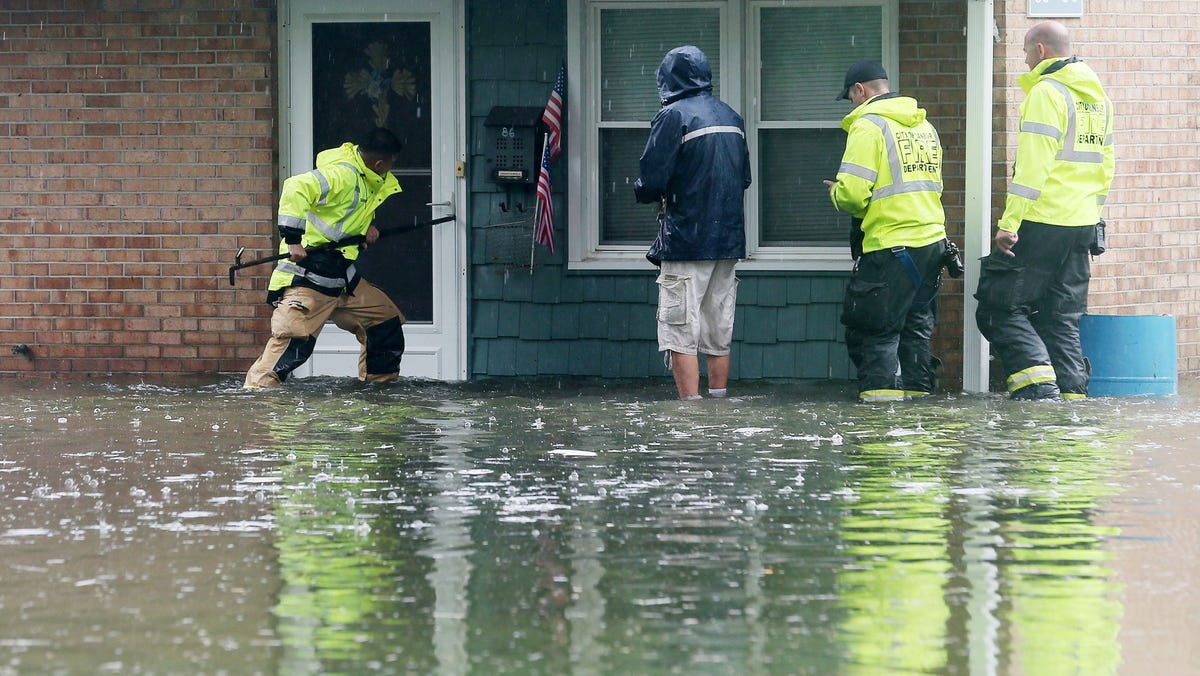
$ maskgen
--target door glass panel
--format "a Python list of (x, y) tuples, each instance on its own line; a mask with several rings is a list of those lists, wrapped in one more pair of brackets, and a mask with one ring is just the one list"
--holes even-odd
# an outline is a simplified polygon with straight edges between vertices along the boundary
[[(427, 22), (388, 22), (380, 23), (322, 23), (313, 25), (313, 147), (316, 152), (352, 141), (375, 126), (389, 128), (405, 145), (394, 170), (404, 192), (390, 198), (377, 212), (376, 226), (382, 231), (431, 219), (432, 151), (429, 103), (431, 99), (430, 26)], [(384, 290), (412, 322), (431, 322), (433, 318), (432, 234), (429, 228), (383, 240), (361, 254), (360, 265), (364, 277)]]

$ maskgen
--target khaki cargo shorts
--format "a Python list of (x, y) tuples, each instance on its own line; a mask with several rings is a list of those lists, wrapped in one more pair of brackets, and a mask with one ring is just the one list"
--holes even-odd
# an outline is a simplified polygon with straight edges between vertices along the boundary
[(729, 355), (731, 346), (738, 279), (735, 275), (736, 259), (694, 261), (663, 261), (657, 281), (659, 288), (657, 319), (659, 350), (691, 355), (700, 354), (719, 356)]

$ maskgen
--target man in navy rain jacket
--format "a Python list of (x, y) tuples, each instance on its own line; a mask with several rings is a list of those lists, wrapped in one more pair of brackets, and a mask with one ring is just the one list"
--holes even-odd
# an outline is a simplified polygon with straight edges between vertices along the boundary
[(679, 46), (666, 54), (657, 72), (657, 86), (663, 108), (652, 119), (650, 136), (640, 159), (640, 177), (634, 185), (638, 203), (661, 203), (660, 232), (645, 256), (659, 268), (658, 343), (673, 374), (680, 399), (699, 399), (699, 353), (706, 354), (709, 394), (718, 397), (726, 395), (737, 283), (733, 267), (745, 256), (743, 192), (751, 185), (751, 172), (743, 118), (712, 94), (712, 72), (706, 55), (695, 46)]

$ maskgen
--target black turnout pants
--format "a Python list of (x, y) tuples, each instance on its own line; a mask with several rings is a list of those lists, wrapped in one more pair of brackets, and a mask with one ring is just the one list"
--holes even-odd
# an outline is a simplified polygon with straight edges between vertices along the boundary
[[(874, 392), (900, 394), (930, 393), (934, 392), (937, 361), (930, 352), (930, 341), (936, 320), (937, 293), (940, 286), (945, 240), (921, 247), (878, 250), (864, 254), (857, 263), (848, 285), (843, 306), (842, 322), (846, 327), (846, 339), (849, 356), (857, 369), (860, 398)], [(911, 260), (912, 268), (903, 259), (907, 256)], [(919, 285), (914, 276), (914, 270), (920, 278)]]
[(1021, 224), (1012, 257), (997, 250), (981, 260), (981, 276), (976, 297), (979, 302), (976, 314), (977, 326), (1004, 364), (1010, 394), (1028, 385), (1021, 375), (1036, 372), (1038, 366), (1051, 365), (1060, 393), (1086, 395), (1088, 379), (1079, 338), (1079, 321), (1086, 310), (1090, 271), (1089, 248), (1095, 238), (1095, 227), (1058, 226), (1026, 221)]

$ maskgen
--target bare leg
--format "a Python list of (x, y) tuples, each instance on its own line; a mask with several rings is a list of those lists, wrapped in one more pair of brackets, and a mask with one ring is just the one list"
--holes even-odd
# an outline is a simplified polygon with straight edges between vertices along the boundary
[(681, 354), (677, 352), (671, 352), (671, 368), (680, 399), (699, 398), (699, 370), (698, 357), (694, 355)]
[(728, 377), (731, 359), (729, 355), (717, 356), (707, 355), (707, 370), (708, 388), (714, 390), (721, 390), (727, 388)]

